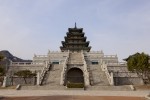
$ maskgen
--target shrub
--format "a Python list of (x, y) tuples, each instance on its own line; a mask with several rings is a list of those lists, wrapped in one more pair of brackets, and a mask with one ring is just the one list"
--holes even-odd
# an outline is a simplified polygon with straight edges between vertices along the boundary
[(70, 88), (84, 88), (84, 84), (82, 83), (67, 83), (67, 87)]

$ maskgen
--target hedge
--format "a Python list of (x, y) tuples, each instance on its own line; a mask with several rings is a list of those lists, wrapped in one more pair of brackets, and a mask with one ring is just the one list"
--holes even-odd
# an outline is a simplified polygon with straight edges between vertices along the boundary
[(67, 87), (70, 88), (84, 88), (84, 83), (67, 83)]

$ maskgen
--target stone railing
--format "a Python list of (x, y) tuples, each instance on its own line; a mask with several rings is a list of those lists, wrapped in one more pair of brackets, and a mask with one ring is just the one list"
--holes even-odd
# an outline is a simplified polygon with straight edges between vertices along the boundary
[(38, 60), (43, 61), (48, 60), (48, 56), (46, 55), (34, 55), (33, 60), (34, 61), (38, 61), (36, 60), (40, 61)]
[(11, 65), (29, 65), (33, 64), (33, 62), (11, 62)]
[(83, 64), (83, 69), (84, 73), (83, 71), (84, 75), (85, 86), (89, 86), (90, 84), (89, 77), (89, 73), (87, 69), (87, 64), (84, 57), (83, 51), (81, 51), (81, 53)]
[[(48, 54), (55, 53), (59, 54), (57, 53), (63, 53), (60, 51), (50, 51), (49, 49)], [(66, 53), (67, 53), (67, 52), (66, 51)]]
[(45, 63), (45, 67), (43, 67), (41, 74), (40, 73), (39, 77), (37, 77), (37, 80), (39, 78), (39, 80), (38, 85), (42, 85), (43, 80), (47, 71), (50, 69), (51, 65), (50, 63), (46, 61)]
[(65, 81), (65, 74), (67, 73), (65, 73), (67, 70), (67, 65), (69, 57), (69, 50), (68, 52), (67, 56), (68, 55), (65, 59), (64, 63), (63, 64), (63, 68), (61, 74), (61, 76), (60, 85), (64, 85)]
[(47, 57), (47, 55), (38, 55), (34, 54), (34, 57)]
[(88, 53), (99, 53), (103, 54), (103, 51), (91, 51)]
[(36, 66), (34, 67), (39, 66), (45, 65), (43, 63), (39, 63), (29, 62), (11, 62), (10, 66), (16, 66), (20, 67), (29, 66)]
[(132, 77), (137, 78), (135, 77), (139, 78), (138, 77), (137, 73), (131, 72), (114, 72), (114, 77)]
[(62, 51), (60, 51), (48, 51), (51, 53), (58, 53)]
[(104, 71), (108, 80), (110, 84), (110, 85), (114, 85), (113, 75), (112, 71), (110, 74), (107, 68), (107, 64), (104, 62), (103, 61), (101, 67), (103, 72)]
[(117, 66), (121, 66), (124, 65), (124, 66), (128, 64), (125, 62), (119, 62), (117, 63), (110, 63), (106, 64), (109, 66), (113, 65)]
[(111, 58), (117, 58), (117, 55), (104, 55), (104, 58), (108, 58), (106, 57)]

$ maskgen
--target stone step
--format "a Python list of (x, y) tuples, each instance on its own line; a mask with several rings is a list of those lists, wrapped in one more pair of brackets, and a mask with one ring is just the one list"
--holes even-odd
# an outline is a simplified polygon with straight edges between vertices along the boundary
[(89, 65), (88, 68), (90, 69), (88, 69), (90, 73), (89, 74), (90, 79), (91, 83), (91, 85), (101, 86), (105, 85), (109, 85), (109, 83), (106, 76), (105, 72), (103, 71), (102, 70), (100, 66), (101, 65)]
[(121, 86), (90, 86), (85, 89), (90, 90), (105, 90), (108, 91), (106, 90), (111, 91), (132, 91), (129, 85), (125, 85)]
[[(21, 86), (21, 88), (19, 89), (24, 90), (84, 90), (84, 88), (67, 88), (66, 86), (54, 85), (44, 85), (40, 86), (34, 85), (36, 86)], [(129, 85), (117, 86), (108, 86), (104, 85), (106, 86), (90, 86), (86, 87), (86, 90), (97, 90), (112, 91), (132, 91)]]
[(61, 73), (63, 66), (64, 65), (59, 64), (61, 65), (56, 65), (58, 64), (54, 65), (53, 66), (52, 70), (49, 71), (49, 73), (46, 83), (48, 85), (56, 85), (54, 84), (58, 85), (57, 84), (59, 85), (60, 83)]
[(55, 85), (44, 85), (40, 86), (34, 85), (36, 86), (21, 86), (21, 90), (63, 90), (67, 88), (65, 86)]

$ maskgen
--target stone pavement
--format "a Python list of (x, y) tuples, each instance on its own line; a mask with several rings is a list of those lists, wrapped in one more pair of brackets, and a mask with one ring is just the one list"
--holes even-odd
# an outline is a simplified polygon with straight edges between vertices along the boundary
[(77, 96), (122, 96), (137, 97), (144, 97), (150, 93), (150, 91), (97, 91), (93, 90), (91, 91), (85, 90), (87, 91), (81, 90), (12, 90), (14, 89), (5, 90), (1, 89), (3, 90), (0, 90), (0, 97), (19, 97), (24, 96), (22, 97), (27, 96), (67, 96), (65, 95), (70, 96), (72, 95)]
[(143, 97), (127, 97), (113, 96), (31, 96), (33, 97), (29, 96), (31, 97), (4, 97), (0, 98), (0, 100), (148, 100)]

